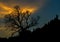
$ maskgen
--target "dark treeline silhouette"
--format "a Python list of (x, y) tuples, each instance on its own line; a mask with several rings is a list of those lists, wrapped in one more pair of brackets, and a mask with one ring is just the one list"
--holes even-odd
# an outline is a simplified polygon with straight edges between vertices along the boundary
[[(34, 32), (29, 31), (31, 30), (26, 30), (33, 26), (36, 26), (38, 23), (38, 21), (40, 18), (38, 15), (37, 18), (31, 17), (31, 13), (27, 10), (25, 14), (24, 12), (22, 16), (22, 13), (20, 13), (20, 9), (19, 6), (15, 6), (14, 9), (15, 7), (15, 12), (17, 13), (14, 13), (16, 16), (12, 15), (8, 14), (10, 15), (5, 16), (6, 20), (5, 18), (6, 22), (5, 21), (6, 25), (10, 25), (8, 27), (12, 26), (13, 28), (17, 28), (18, 29), (19, 27), (19, 30), (15, 32), (19, 32), (19, 36), (15, 37), (11, 37), (7, 39), (5, 38), (0, 38), (0, 41), (9, 41), (7, 42), (11, 41), (9, 42), (13, 41), (14, 42), (14, 41), (21, 42), (29, 42), (34, 41), (32, 42), (37, 41), (41, 41), (42, 38), (42, 40), (45, 39), (48, 40), (50, 37), (52, 39), (53, 37), (53, 39), (57, 37), (59, 37), (60, 29), (60, 20), (58, 19), (58, 15), (56, 15), (56, 17), (52, 20), (49, 22), (47, 23), (49, 24), (45, 24), (42, 28), (38, 28), (32, 31)], [(13, 36), (13, 35), (14, 34), (10, 35)], [(18, 15), (16, 15), (16, 14), (17, 14)], [(46, 39), (46, 38), (47, 38), (48, 39)]]
[[(32, 32), (28, 30), (21, 31), (19, 36), (15, 37), (10, 37), (9, 39), (1, 38), (0, 37), (0, 41), (13, 41), (22, 42), (26, 42), (37, 41), (41, 41), (42, 38), (42, 40), (45, 39), (47, 40), (52, 39), (56, 39), (59, 38), (60, 34), (59, 36), (60, 30), (60, 20), (58, 19), (58, 15), (56, 15), (56, 17), (52, 20), (49, 22), (47, 23), (49, 24), (45, 24), (42, 28), (37, 28), (36, 30), (32, 30), (34, 31)], [(56, 38), (56, 37), (57, 37), (58, 38)]]

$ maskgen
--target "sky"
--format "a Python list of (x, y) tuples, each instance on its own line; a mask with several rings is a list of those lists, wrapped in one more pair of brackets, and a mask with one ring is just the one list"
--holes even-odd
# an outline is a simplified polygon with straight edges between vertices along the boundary
[[(0, 13), (0, 17), (3, 17), (5, 14), (9, 14), (13, 11), (13, 7), (17, 5), (19, 5), (22, 10), (23, 7), (23, 9), (25, 8), (29, 8), (37, 11), (40, 7), (41, 8), (46, 1), (42, 0), (0, 0)], [(4, 15), (1, 16), (1, 15), (2, 13)]]
[[(42, 27), (44, 24), (48, 23), (48, 21), (52, 20), (52, 19), (54, 19), (55, 15), (58, 14), (60, 19), (60, 0), (0, 0), (0, 19), (1, 17), (4, 17), (5, 14), (4, 14), (4, 11), (6, 14), (8, 14), (8, 10), (11, 10), (12, 11), (12, 9), (15, 5), (19, 5), (22, 9), (23, 7), (25, 8), (28, 7), (32, 9), (33, 8), (33, 9), (36, 9), (34, 13), (34, 16), (37, 16), (37, 15), (40, 16), (39, 25), (37, 26)], [(0, 22), (4, 20), (1, 20)], [(8, 8), (6, 9), (6, 8)], [(7, 9), (9, 9), (7, 10)], [(5, 8), (6, 7), (6, 8)], [(10, 11), (9, 11), (10, 12)]]
[[(0, 5), (1, 3), (3, 6), (2, 7), (5, 6), (9, 8), (11, 8), (15, 6), (15, 5), (19, 5), (21, 7), (30, 7), (37, 8), (37, 10), (35, 14), (35, 16), (38, 15), (41, 17), (39, 22), (41, 23), (39, 24), (44, 24), (50, 20), (51, 18), (52, 20), (57, 13), (59, 16), (60, 12), (60, 0), (0, 0)], [(0, 14), (5, 14), (6, 13), (7, 14), (8, 14), (8, 10), (10, 9), (6, 10), (2, 8), (1, 9), (1, 5), (0, 6)], [(0, 15), (0, 17), (4, 17), (2, 16)], [(5, 12), (5, 13), (4, 13), (4, 12)]]
[(39, 20), (40, 24), (44, 24), (49, 23), (47, 22), (55, 18), (56, 14), (59, 15), (59, 19), (60, 17), (60, 0), (48, 0), (45, 5), (44, 8), (43, 6), (41, 10), (37, 12), (41, 17), (40, 22)]

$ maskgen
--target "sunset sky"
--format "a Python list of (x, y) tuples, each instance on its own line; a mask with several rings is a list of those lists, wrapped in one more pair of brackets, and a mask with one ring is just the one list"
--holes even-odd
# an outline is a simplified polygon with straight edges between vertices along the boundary
[(12, 12), (13, 11), (13, 7), (17, 5), (19, 5), (21, 9), (23, 9), (26, 8), (24, 9), (30, 8), (30, 10), (34, 9), (32, 10), (38, 10), (38, 8), (41, 8), (43, 6), (44, 2), (43, 0), (0, 0), (0, 13), (3, 14), (8, 14)]
[[(0, 18), (3, 18), (5, 16), (3, 15), (10, 14), (14, 9), (12, 8), (16, 5), (19, 5), (21, 9), (25, 9), (24, 12), (26, 9), (31, 11), (35, 13), (33, 13), (34, 15), (35, 16), (39, 15), (40, 16), (39, 25), (37, 26), (41, 27), (46, 23), (55, 17), (56, 13), (57, 14), (59, 15), (59, 19), (60, 17), (60, 0), (0, 0)], [(3, 19), (3, 21), (4, 21), (4, 20)], [(0, 20), (0, 22), (1, 22), (1, 21)]]
[[(12, 9), (15, 5), (19, 5), (22, 8), (24, 9), (24, 8), (27, 8), (27, 7), (31, 9), (36, 9), (36, 13), (35, 13), (36, 15), (40, 15), (41, 18), (40, 21), (43, 21), (40, 24), (43, 24), (49, 21), (51, 19), (57, 14), (59, 15), (60, 14), (60, 0), (0, 0), (0, 14), (8, 14), (8, 13), (11, 13)], [(0, 15), (0, 17), (3, 17)], [(5, 8), (5, 7), (7, 7)], [(6, 9), (6, 8), (8, 8)], [(10, 10), (10, 11), (9, 10)]]

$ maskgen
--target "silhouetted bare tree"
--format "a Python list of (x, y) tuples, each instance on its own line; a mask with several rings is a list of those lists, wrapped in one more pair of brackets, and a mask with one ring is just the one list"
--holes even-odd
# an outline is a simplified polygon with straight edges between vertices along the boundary
[(15, 14), (17, 14), (16, 17), (12, 16), (8, 18), (11, 18), (10, 21), (11, 19), (15, 22), (12, 22), (13, 26), (17, 26), (16, 27), (21, 29), (19, 30), (25, 30), (33, 26), (37, 25), (38, 21), (40, 18), (38, 15), (37, 18), (31, 17), (31, 14), (28, 9), (26, 12), (27, 13), (21, 13), (20, 8), (19, 6), (15, 6), (14, 8), (15, 10)]

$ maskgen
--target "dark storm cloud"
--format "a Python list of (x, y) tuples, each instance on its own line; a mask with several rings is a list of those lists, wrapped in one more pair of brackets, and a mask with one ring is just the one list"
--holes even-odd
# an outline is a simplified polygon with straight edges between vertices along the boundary
[(31, 3), (40, 2), (42, 0), (0, 0), (0, 1), (5, 2), (22, 2)]
[(29, 5), (36, 6), (40, 6), (47, 0), (43, 1), (45, 0), (0, 0), (0, 2), (4, 3), (8, 5), (13, 4), (17, 4), (22, 5), (20, 4), (25, 5)]

